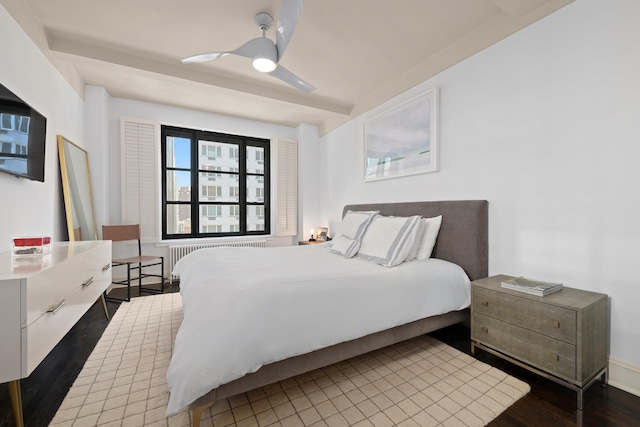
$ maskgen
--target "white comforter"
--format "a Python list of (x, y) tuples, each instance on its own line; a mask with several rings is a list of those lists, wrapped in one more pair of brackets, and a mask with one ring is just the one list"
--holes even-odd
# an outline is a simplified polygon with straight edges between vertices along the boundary
[(167, 374), (170, 396), (166, 415), (173, 415), (214, 388), (257, 370), (263, 365), (427, 317), (465, 308), (470, 304), (469, 279), (458, 265), (436, 259), (406, 262), (396, 267), (388, 268), (360, 259), (346, 259), (330, 252), (322, 245), (273, 248), (218, 248), (199, 250), (181, 259), (173, 270), (179, 276), (184, 309), (184, 318), (177, 335), (173, 355)]

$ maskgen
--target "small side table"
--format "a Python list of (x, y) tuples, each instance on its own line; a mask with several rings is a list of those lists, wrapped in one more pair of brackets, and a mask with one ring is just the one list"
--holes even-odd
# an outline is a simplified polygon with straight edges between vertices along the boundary
[(305, 240), (307, 241), (300, 241), (299, 240), (298, 245), (311, 245), (325, 243), (325, 241), (315, 240), (316, 241), (311, 241)]

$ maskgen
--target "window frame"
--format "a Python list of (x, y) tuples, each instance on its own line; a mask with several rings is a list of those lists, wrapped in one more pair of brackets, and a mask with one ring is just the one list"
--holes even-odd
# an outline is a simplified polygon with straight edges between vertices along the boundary
[[(270, 155), (271, 143), (269, 139), (191, 129), (165, 125), (161, 125), (161, 194), (162, 240), (201, 239), (221, 237), (262, 236), (271, 234), (271, 216)], [(199, 145), (200, 140), (231, 145), (230, 152), (237, 150), (239, 171), (235, 172), (231, 167), (229, 172), (201, 168), (199, 160), (202, 155)], [(238, 231), (214, 232), (200, 232), (200, 226), (202, 206), (239, 206)], [(237, 175), (238, 181), (236, 185), (229, 186), (238, 188), (238, 201), (209, 201), (201, 200), (201, 194), (204, 186), (215, 186), (215, 183), (205, 178), (200, 186), (200, 173), (213, 173), (220, 176)], [(167, 165), (167, 141), (168, 137), (183, 138), (190, 140), (190, 168), (186, 168)], [(186, 172), (190, 173), (190, 200), (186, 201), (178, 200), (167, 200), (167, 176), (170, 171)], [(171, 234), (167, 233), (167, 212), (171, 205), (184, 206), (190, 206), (191, 218), (191, 232)], [(264, 229), (248, 231), (248, 206), (262, 206), (264, 210)], [(251, 176), (264, 179), (263, 187), (264, 197), (262, 202), (252, 200), (247, 188), (247, 178)], [(262, 163), (254, 169), (263, 173), (248, 172), (247, 157), (248, 147), (257, 147), (262, 149), (263, 155)]]

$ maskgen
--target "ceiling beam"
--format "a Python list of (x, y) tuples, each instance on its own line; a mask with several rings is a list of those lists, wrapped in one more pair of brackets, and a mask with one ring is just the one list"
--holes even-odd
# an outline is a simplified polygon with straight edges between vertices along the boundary
[(76, 36), (59, 31), (47, 30), (47, 36), (48, 44), (51, 51), (74, 55), (123, 66), (218, 87), (233, 91), (264, 98), (272, 99), (290, 104), (348, 117), (351, 112), (352, 106), (339, 103), (311, 95), (304, 95), (296, 93), (292, 90), (283, 90), (270, 85), (244, 82), (204, 68), (203, 66), (185, 65), (176, 60), (153, 58), (148, 53), (112, 47), (104, 43), (85, 39), (81, 40)]
[(536, 9), (544, 5), (548, 0), (491, 0), (492, 2), (512, 18), (519, 18)]

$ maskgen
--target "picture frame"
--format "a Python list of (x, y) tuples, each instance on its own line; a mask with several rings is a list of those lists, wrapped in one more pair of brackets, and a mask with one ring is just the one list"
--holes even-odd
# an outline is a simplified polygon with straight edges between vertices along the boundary
[(439, 88), (434, 88), (387, 110), (364, 123), (364, 164), (365, 169), (364, 180), (367, 182), (426, 173), (439, 171), (438, 159), (439, 139), (438, 131), (439, 111)]
[(324, 227), (318, 227), (316, 233), (317, 233), (316, 238), (316, 240), (321, 241), (327, 241), (328, 232), (328, 228)]

